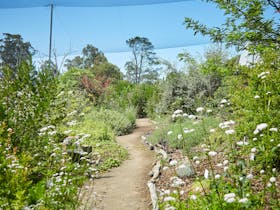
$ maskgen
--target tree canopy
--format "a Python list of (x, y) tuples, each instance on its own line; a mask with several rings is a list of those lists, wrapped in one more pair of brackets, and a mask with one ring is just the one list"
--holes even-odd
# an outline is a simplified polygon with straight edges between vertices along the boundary
[[(200, 33), (200, 34), (210, 36), (211, 40), (216, 43), (224, 43), (228, 46), (236, 46), (238, 50), (246, 49), (255, 52), (260, 52), (267, 47), (277, 49), (279, 49), (280, 37), (280, 23), (279, 19), (280, 15), (280, 6), (279, 1), (275, 0), (206, 0), (206, 2), (210, 2), (216, 4), (219, 9), (223, 10), (227, 21), (220, 27), (215, 27), (211, 28), (197, 21), (190, 18), (185, 18), (185, 24), (187, 29), (193, 29), (195, 34)], [(267, 15), (266, 12), (270, 12), (270, 15)]]
[(92, 45), (89, 44), (85, 46), (82, 51), (82, 57), (80, 56), (76, 56), (75, 58), (71, 59), (67, 59), (65, 65), (68, 69), (74, 67), (79, 68), (83, 68), (87, 69), (95, 67), (93, 66), (103, 62), (107, 62), (107, 58), (105, 57), (104, 53), (97, 48)]
[(126, 62), (125, 67), (127, 72), (126, 73), (128, 80), (136, 84), (138, 84), (145, 81), (148, 82), (154, 82), (158, 77), (159, 76), (158, 72), (158, 68), (155, 67), (159, 64), (158, 58), (155, 55), (154, 51), (154, 47), (148, 38), (136, 36), (126, 41), (127, 45), (131, 48), (133, 56), (133, 57), (130, 61)]
[(5, 66), (13, 70), (14, 74), (16, 74), (19, 66), (23, 61), (31, 61), (32, 57), (35, 53), (35, 49), (31, 46), (30, 42), (24, 42), (23, 38), (18, 34), (3, 33), (3, 37), (0, 41), (0, 66)]

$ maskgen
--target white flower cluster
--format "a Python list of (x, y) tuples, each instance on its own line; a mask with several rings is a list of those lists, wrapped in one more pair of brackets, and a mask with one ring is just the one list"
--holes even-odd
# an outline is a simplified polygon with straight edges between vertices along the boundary
[(175, 111), (174, 112), (172, 115), (172, 119), (176, 119), (176, 118), (184, 116), (183, 115), (183, 110), (179, 110), (179, 109)]
[(229, 194), (225, 194), (224, 197), (224, 201), (228, 203), (232, 203), (235, 202), (235, 197), (236, 197), (235, 193), (227, 193)]
[(254, 130), (253, 134), (255, 134), (255, 135), (260, 133), (260, 132), (268, 127), (268, 124), (266, 123), (262, 123), (257, 125), (255, 130)]
[(261, 72), (258, 76), (258, 78), (263, 79), (267, 77), (265, 76), (270, 74), (270, 72), (268, 71), (264, 72)]

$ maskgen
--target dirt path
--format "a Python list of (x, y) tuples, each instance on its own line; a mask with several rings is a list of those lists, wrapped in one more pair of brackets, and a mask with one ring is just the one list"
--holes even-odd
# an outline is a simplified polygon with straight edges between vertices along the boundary
[(92, 187), (91, 194), (91, 198), (87, 202), (88, 204), (82, 209), (101, 210), (147, 210), (151, 208), (149, 197), (148, 187), (147, 189), (148, 174), (152, 167), (155, 157), (153, 153), (141, 142), (141, 136), (153, 129), (153, 124), (147, 119), (139, 119), (135, 122), (137, 126), (133, 133), (125, 136), (117, 137), (117, 142), (128, 150), (130, 156), (128, 160), (124, 161), (120, 167), (112, 169), (112, 170), (94, 181), (88, 188)]

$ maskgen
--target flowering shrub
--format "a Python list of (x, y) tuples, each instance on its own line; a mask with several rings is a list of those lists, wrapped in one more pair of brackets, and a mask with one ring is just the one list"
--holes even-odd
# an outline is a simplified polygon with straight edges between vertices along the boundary
[[(279, 109), (280, 101), (280, 87), (279, 83), (280, 79), (279, 66), (275, 69), (277, 65), (274, 58), (272, 63), (268, 56), (253, 67), (239, 67), (240, 71), (238, 74), (226, 77), (223, 82), (226, 86), (222, 92), (227, 94), (225, 98), (221, 100), (218, 106), (213, 113), (217, 113), (217, 118), (221, 122), (213, 126), (204, 138), (204, 142), (200, 146), (193, 147), (190, 151), (194, 150), (195, 154), (191, 152), (187, 153), (192, 165), (196, 171), (195, 176), (192, 181), (185, 196), (181, 196), (179, 188), (176, 194), (170, 194), (171, 198), (167, 197), (162, 202), (160, 207), (163, 209), (278, 209), (280, 204), (279, 178), (280, 162), (280, 136), (279, 132), (280, 118), (280, 113)], [(169, 136), (174, 136), (174, 141), (178, 145), (184, 138), (184, 132), (178, 133), (173, 128), (174, 124), (170, 124), (166, 129), (167, 137), (160, 137), (169, 143), (173, 141)], [(183, 112), (178, 110), (174, 112), (172, 117), (175, 124), (179, 123), (184, 116)], [(199, 106), (196, 110), (200, 115), (200, 119), (207, 118), (205, 108)], [(194, 116), (188, 115), (189, 118), (198, 119), (198, 116)], [(180, 129), (185, 131), (184, 127)]]

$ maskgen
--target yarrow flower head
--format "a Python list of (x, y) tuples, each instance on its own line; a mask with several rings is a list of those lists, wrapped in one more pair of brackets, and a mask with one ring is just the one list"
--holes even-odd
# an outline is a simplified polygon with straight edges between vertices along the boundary
[(231, 120), (227, 121), (224, 122), (219, 124), (219, 127), (222, 129), (229, 128), (235, 124), (235, 121)]
[(260, 97), (261, 96), (257, 95), (253, 97), (256, 99), (259, 99)]
[(251, 173), (247, 175), (246, 178), (250, 180), (253, 179), (253, 173), (252, 175)]
[(209, 173), (208, 169), (205, 169), (204, 175), (205, 179), (208, 179), (209, 175)]
[(220, 102), (220, 104), (224, 104), (228, 103), (228, 100), (224, 99), (223, 98)]
[(168, 130), (167, 135), (171, 135), (173, 132), (174, 131), (169, 131)]
[(261, 72), (258, 76), (258, 78), (263, 79), (267, 76), (266, 75), (270, 74), (270, 72), (268, 71), (264, 72)]
[(252, 133), (256, 135), (256, 134), (261, 133), (259, 132), (267, 128), (268, 126), (268, 124), (266, 123), (260, 123), (262, 124), (258, 124), (256, 127), (255, 131)]
[(179, 109), (175, 111), (174, 112), (172, 115), (172, 119), (179, 118), (177, 117), (182, 117), (183, 111)]
[(276, 182), (276, 178), (274, 177), (272, 177), (268, 180), (272, 183)]
[(274, 132), (278, 132), (278, 128), (270, 128), (269, 131)]
[(184, 111), (177, 109), (179, 110), (174, 111), (174, 114), (182, 114), (183, 112)]
[(236, 143), (239, 147), (240, 146), (248, 145), (248, 142), (244, 141), (239, 141)]
[(225, 194), (224, 197), (224, 201), (228, 202), (226, 203), (231, 203), (235, 201), (235, 197), (236, 197), (235, 193), (227, 193), (229, 194)]
[(225, 133), (226, 135), (230, 135), (235, 133), (235, 130), (231, 129), (230, 130), (226, 130)]
[(238, 201), (240, 203), (248, 203), (249, 199), (248, 201), (248, 198), (243, 198)]
[(197, 199), (196, 195), (191, 195), (190, 198), (192, 200), (196, 200)]
[(212, 157), (213, 157), (217, 155), (217, 152), (213, 151), (211, 151), (207, 154)]
[(209, 132), (211, 133), (215, 132), (215, 129), (210, 129)]
[(196, 112), (203, 112), (204, 110), (204, 108), (202, 107), (198, 107), (196, 110)]

